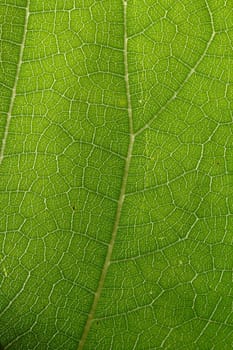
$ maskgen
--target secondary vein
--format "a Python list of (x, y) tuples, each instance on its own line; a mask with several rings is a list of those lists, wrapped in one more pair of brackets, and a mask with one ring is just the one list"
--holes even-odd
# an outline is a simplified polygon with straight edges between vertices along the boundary
[(125, 78), (125, 83), (127, 99), (128, 109), (129, 133), (129, 143), (128, 147), (127, 156), (125, 160), (125, 164), (121, 187), (120, 193), (117, 206), (114, 224), (111, 239), (109, 243), (105, 260), (100, 278), (98, 285), (91, 308), (90, 312), (87, 319), (81, 339), (79, 343), (78, 350), (82, 350), (84, 346), (91, 327), (91, 326), (103, 288), (109, 266), (110, 266), (111, 259), (114, 246), (120, 221), (121, 213), (125, 197), (127, 183), (130, 165), (133, 150), (134, 140), (133, 124), (132, 107), (130, 89), (129, 81), (128, 58), (128, 46), (127, 23), (127, 0), (123, 0), (124, 18), (124, 56)]
[(9, 129), (12, 116), (12, 113), (16, 96), (16, 91), (19, 77), (22, 64), (23, 60), (23, 54), (25, 46), (28, 23), (29, 15), (29, 10), (30, 0), (27, 0), (27, 5), (25, 11), (25, 19), (23, 35), (22, 42), (20, 46), (20, 50), (18, 63), (17, 66), (15, 79), (12, 91), (10, 104), (9, 107), (9, 111), (8, 109), (6, 124), (4, 133), (1, 146), (0, 155), (0, 166), (3, 160), (6, 146), (7, 138), (9, 133)]
[(156, 114), (156, 115), (151, 118), (146, 124), (137, 131), (135, 132), (135, 136), (136, 136), (140, 135), (143, 131), (150, 127), (154, 120), (169, 106), (172, 101), (176, 99), (177, 96), (183, 88), (184, 86), (190, 79), (196, 71), (199, 66), (202, 62), (206, 55), (215, 37), (216, 33), (213, 22), (213, 15), (208, 4), (207, 0), (204, 0), (210, 17), (210, 20), (212, 31), (211, 35), (202, 54), (198, 60), (196, 62), (193, 68), (191, 68), (188, 74), (185, 79), (181, 84), (179, 87), (168, 100), (159, 110)]

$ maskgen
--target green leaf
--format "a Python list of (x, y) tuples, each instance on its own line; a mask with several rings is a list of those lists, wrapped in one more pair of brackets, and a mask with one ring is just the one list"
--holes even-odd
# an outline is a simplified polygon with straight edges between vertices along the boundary
[(0, 5), (0, 91), (1, 101), (0, 138), (0, 239), (1, 245), (0, 268), (1, 277), (0, 312), (0, 340), (3, 347), (10, 350), (29, 349), (105, 350), (180, 349), (231, 349), (233, 342), (233, 295), (232, 280), (233, 258), (233, 49), (233, 0), (62, 0), (1, 0)]

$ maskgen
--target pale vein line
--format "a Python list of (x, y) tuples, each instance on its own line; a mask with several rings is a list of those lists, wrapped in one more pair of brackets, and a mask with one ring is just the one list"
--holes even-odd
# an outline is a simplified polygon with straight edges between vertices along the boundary
[(206, 324), (194, 342), (196, 344), (201, 337), (202, 337), (204, 333), (207, 329), (208, 327), (211, 323), (212, 321), (213, 323), (212, 319), (214, 315), (217, 310), (219, 305), (222, 300), (222, 297), (220, 297), (213, 310)]
[(127, 100), (128, 106), (129, 134), (129, 142), (127, 154), (122, 181), (120, 193), (118, 201), (114, 224), (111, 237), (102, 271), (98, 285), (91, 308), (90, 312), (87, 319), (81, 339), (79, 343), (78, 350), (82, 350), (84, 346), (91, 327), (100, 297), (102, 292), (108, 269), (110, 263), (119, 225), (121, 214), (122, 209), (125, 197), (127, 182), (129, 171), (130, 163), (133, 149), (134, 141), (133, 125), (132, 108), (130, 90), (129, 84), (128, 63), (128, 47), (127, 24), (127, 0), (123, 0), (124, 18), (124, 55), (125, 77), (125, 81)]
[(19, 60), (18, 61), (15, 79), (12, 91), (11, 99), (7, 116), (6, 124), (0, 152), (0, 166), (3, 160), (6, 146), (7, 139), (8, 137), (10, 124), (12, 116), (12, 113), (16, 96), (16, 91), (19, 77), (22, 64), (23, 60), (23, 54), (25, 46), (26, 37), (28, 24), (29, 12), (29, 6), (30, 0), (27, 0), (27, 5), (25, 11), (25, 19), (23, 35), (22, 42), (20, 46)]
[(209, 6), (206, 0), (205, 1), (205, 2), (208, 12), (210, 19), (212, 30), (211, 36), (210, 37), (202, 54), (194, 66), (190, 71), (185, 79), (180, 86), (173, 94), (165, 104), (159, 110), (156, 115), (151, 118), (145, 125), (136, 132), (135, 131), (135, 136), (137, 136), (140, 134), (151, 125), (156, 118), (163, 112), (172, 101), (176, 99), (177, 96), (183, 88), (184, 86), (195, 72), (199, 65), (200, 65), (209, 49), (210, 46), (216, 34), (213, 23), (213, 16)]

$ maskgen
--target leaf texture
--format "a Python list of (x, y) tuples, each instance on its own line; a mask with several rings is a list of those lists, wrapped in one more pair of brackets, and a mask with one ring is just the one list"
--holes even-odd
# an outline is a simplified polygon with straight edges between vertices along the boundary
[(0, 109), (1, 113), (0, 126), (0, 239), (1, 245), (0, 268), (0, 340), (4, 349), (131, 350), (151, 349), (229, 350), (233, 343), (233, 294), (232, 290), (233, 248), (233, 132), (232, 113), (233, 91), (233, 0), (100, 0), (1, 0), (0, 5)]

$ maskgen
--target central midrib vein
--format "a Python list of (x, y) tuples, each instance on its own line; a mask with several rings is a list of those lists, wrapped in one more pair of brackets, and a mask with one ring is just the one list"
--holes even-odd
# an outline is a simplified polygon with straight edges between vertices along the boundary
[(91, 326), (103, 288), (107, 273), (110, 263), (115, 242), (119, 225), (121, 214), (122, 209), (125, 197), (127, 183), (130, 165), (134, 142), (135, 137), (133, 129), (133, 125), (132, 108), (130, 90), (129, 82), (128, 61), (128, 46), (127, 23), (127, 0), (123, 0), (124, 18), (124, 56), (125, 78), (125, 82), (127, 99), (128, 109), (129, 131), (129, 143), (128, 147), (127, 156), (125, 160), (124, 172), (123, 174), (121, 188), (116, 211), (115, 218), (111, 239), (109, 243), (105, 260), (102, 271), (94, 298), (84, 329), (81, 339), (79, 343), (78, 350), (82, 350), (84, 346), (91, 327)]
[(24, 29), (23, 33), (22, 42), (20, 46), (20, 50), (18, 63), (17, 66), (15, 79), (12, 91), (10, 103), (9, 108), (7, 115), (6, 124), (4, 133), (1, 146), (0, 153), (0, 166), (3, 160), (6, 146), (7, 138), (9, 133), (9, 129), (12, 116), (12, 113), (16, 96), (16, 91), (19, 77), (22, 64), (23, 60), (23, 54), (25, 46), (28, 23), (29, 15), (29, 10), (30, 0), (27, 0), (27, 5), (25, 11), (25, 18)]

